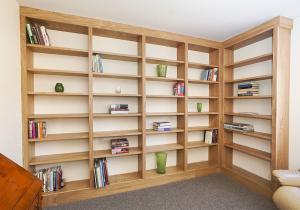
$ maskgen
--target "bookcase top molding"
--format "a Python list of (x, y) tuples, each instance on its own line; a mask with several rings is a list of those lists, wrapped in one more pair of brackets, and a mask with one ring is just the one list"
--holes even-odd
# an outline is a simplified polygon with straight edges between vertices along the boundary
[[(71, 15), (26, 7), (20, 7), (20, 16), (42, 21), (49, 21), (51, 25), (47, 28), (57, 29), (56, 30), (62, 29), (66, 31), (87, 34), (88, 28), (90, 27), (95, 29), (96, 35), (100, 33), (99, 30), (109, 31), (113, 33), (115, 32), (115, 35), (122, 39), (122, 36), (116, 34), (118, 32), (124, 35), (127, 33), (126, 39), (134, 39), (134, 36), (146, 36), (150, 43), (155, 43), (159, 38), (162, 45), (174, 45), (174, 42), (182, 43), (186, 43), (194, 45), (199, 45), (208, 48), (208, 50), (218, 49), (222, 48), (222, 42), (219, 42), (211, 40), (184, 35), (179, 34), (140, 27), (108, 21)], [(105, 31), (104, 34), (105, 37)]]

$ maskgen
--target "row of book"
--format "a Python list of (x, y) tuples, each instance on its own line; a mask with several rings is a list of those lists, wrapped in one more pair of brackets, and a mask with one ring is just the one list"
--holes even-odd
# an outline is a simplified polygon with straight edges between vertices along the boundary
[(128, 114), (129, 112), (129, 108), (128, 104), (111, 104), (109, 110), (110, 114)]
[(111, 153), (114, 154), (119, 154), (128, 153), (129, 151), (129, 142), (127, 138), (122, 138), (118, 139), (112, 139), (111, 142)]
[(183, 82), (179, 82), (175, 84), (173, 88), (173, 95), (176, 96), (184, 96), (185, 88), (185, 86)]
[(208, 130), (204, 131), (204, 142), (207, 144), (214, 144), (218, 142), (218, 130), (216, 129), (212, 129), (214, 130)]
[(46, 137), (47, 136), (47, 132), (46, 123), (45, 121), (35, 121), (31, 120), (29, 121), (28, 122), (28, 138), (31, 139), (41, 139)]
[(44, 169), (41, 169), (35, 172), (34, 175), (41, 180), (43, 184), (42, 187), (42, 191), (45, 192), (51, 192), (56, 191), (64, 187), (63, 177), (62, 179), (63, 172), (60, 165), (55, 167), (48, 168)]
[(103, 64), (102, 59), (100, 55), (101, 54), (94, 54), (93, 56), (93, 60), (92, 71), (95, 72), (99, 73), (103, 73)]
[(202, 80), (209, 81), (218, 81), (218, 68), (212, 68), (214, 69), (209, 69), (202, 71), (200, 79)]
[(238, 123), (232, 122), (234, 123), (224, 123), (224, 128), (226, 129), (239, 131), (246, 132), (250, 132), (254, 131), (254, 129), (253, 125), (244, 123)]
[(95, 188), (101, 188), (107, 186), (105, 185), (109, 185), (108, 171), (107, 168), (107, 162), (106, 158), (102, 158), (100, 159), (95, 159), (94, 164), (94, 178)]
[(257, 96), (259, 93), (259, 83), (257, 82), (251, 81), (253, 82), (247, 82), (238, 84), (238, 96)]
[(31, 23), (27, 23), (26, 26), (27, 35), (29, 43), (32, 44), (37, 44), (41, 45), (50, 46), (50, 40), (46, 29), (45, 26), (42, 26), (36, 23), (30, 24)]
[(170, 122), (153, 122), (153, 130), (158, 131), (170, 131), (172, 126), (172, 123)]

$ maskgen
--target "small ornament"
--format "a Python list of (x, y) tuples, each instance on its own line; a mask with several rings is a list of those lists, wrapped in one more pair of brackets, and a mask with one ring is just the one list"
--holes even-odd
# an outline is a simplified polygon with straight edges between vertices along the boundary
[(55, 88), (55, 92), (64, 92), (64, 87), (62, 83), (56, 83)]
[(121, 92), (121, 87), (119, 86), (117, 86), (115, 90), (116, 93), (120, 94)]

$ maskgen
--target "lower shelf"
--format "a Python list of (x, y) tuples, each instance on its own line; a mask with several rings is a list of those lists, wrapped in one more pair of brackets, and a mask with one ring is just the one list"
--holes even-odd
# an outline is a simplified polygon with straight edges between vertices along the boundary
[(65, 183), (65, 186), (61, 189), (57, 191), (51, 192), (45, 192), (41, 195), (45, 196), (48, 196), (56, 194), (65, 193), (75, 191), (87, 189), (91, 188), (90, 187), (89, 179), (84, 180), (72, 181)]

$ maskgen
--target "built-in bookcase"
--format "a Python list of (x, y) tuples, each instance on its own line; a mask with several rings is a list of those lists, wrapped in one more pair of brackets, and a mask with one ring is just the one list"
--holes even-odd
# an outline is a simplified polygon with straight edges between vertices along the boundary
[[(184, 39), (164, 36), (159, 34), (148, 35), (125, 32), (120, 28), (112, 29), (86, 24), (76, 24), (44, 17), (40, 14), (33, 15), (26, 13), (21, 16), (23, 65), (24, 145), (24, 159), (25, 167), (32, 170), (58, 165), (62, 166), (66, 183), (62, 190), (44, 194), (46, 201), (66, 193), (94, 190), (100, 195), (115, 191), (119, 191), (137, 183), (161, 182), (163, 176), (167, 180), (169, 176), (180, 176), (187, 177), (202, 172), (217, 171), (220, 162), (218, 144), (204, 144), (203, 134), (204, 130), (219, 129), (220, 123), (220, 82), (201, 81), (200, 76), (203, 69), (218, 67), (220, 73), (220, 45), (207, 43), (197, 40), (190, 43)], [(47, 27), (52, 46), (33, 45), (26, 42), (25, 23), (39, 23)], [(94, 177), (93, 173), (94, 159), (107, 157), (110, 185), (97, 191), (94, 187)], [(28, 139), (27, 124), (30, 119), (47, 121), (48, 136), (44, 139)], [(127, 137), (130, 143), (130, 150), (128, 154), (112, 155), (110, 151), (110, 138)], [(168, 153), (167, 172), (164, 176), (156, 173), (155, 152), (164, 151)], [(129, 103), (130, 113), (125, 115), (112, 115), (108, 113), (109, 105), (116, 103)], [(172, 131), (160, 132), (152, 130), (153, 121), (171, 121), (173, 126)], [(92, 71), (92, 56), (97, 53), (103, 58), (104, 73), (96, 73)], [(173, 96), (173, 85), (180, 81), (185, 83), (185, 96)], [(157, 77), (156, 64), (168, 64), (167, 78)], [(62, 82), (66, 88), (64, 93), (54, 93), (55, 82)], [(198, 113), (196, 109), (196, 102), (203, 102), (204, 112)], [(122, 92), (117, 94), (115, 90), (120, 85)]]
[[(30, 171), (61, 164), (64, 173), (65, 187), (59, 191), (44, 194), (44, 205), (49, 205), (106, 195), (157, 185), (222, 171), (241, 181), (250, 187), (256, 186), (262, 192), (270, 196), (272, 179), (270, 170), (287, 167), (288, 113), (288, 94), (290, 31), (292, 25), (289, 19), (279, 17), (222, 43), (203, 39), (137, 27), (22, 7), (21, 12), (22, 91), (23, 111), (23, 147), (24, 167)], [(39, 23), (47, 28), (52, 46), (27, 44), (25, 23)], [(93, 167), (95, 158), (107, 158), (110, 185), (100, 189), (94, 189)], [(245, 81), (258, 81), (261, 85), (261, 95), (252, 97), (236, 97), (237, 84)], [(43, 139), (28, 139), (28, 123), (30, 119), (47, 121), (48, 136)], [(110, 138), (127, 137), (130, 143), (130, 152), (125, 154), (112, 155), (110, 149)], [(251, 133), (237, 133), (223, 129), (223, 123), (235, 121), (254, 124), (256, 132)], [(155, 154), (158, 150), (168, 152), (166, 175), (156, 174)], [(130, 113), (125, 115), (112, 115), (108, 113), (109, 104), (124, 103), (129, 104)], [(201, 72), (208, 68), (218, 68), (218, 81), (200, 81)], [(212, 144), (204, 144), (203, 131), (213, 129), (219, 130), (218, 143)], [(171, 121), (173, 126), (172, 131), (160, 132), (152, 130), (153, 121)], [(92, 71), (92, 59), (94, 54), (100, 54), (103, 60), (104, 73), (96, 73)], [(177, 82), (185, 82), (185, 96), (173, 96), (173, 85)], [(156, 64), (168, 64), (167, 78), (156, 77)], [(64, 93), (54, 93), (54, 87), (57, 82), (62, 82), (66, 88)], [(196, 103), (203, 103), (203, 112), (197, 112)], [(258, 112), (257, 116), (239, 112)], [(116, 93), (117, 86), (121, 88), (121, 93)]]

